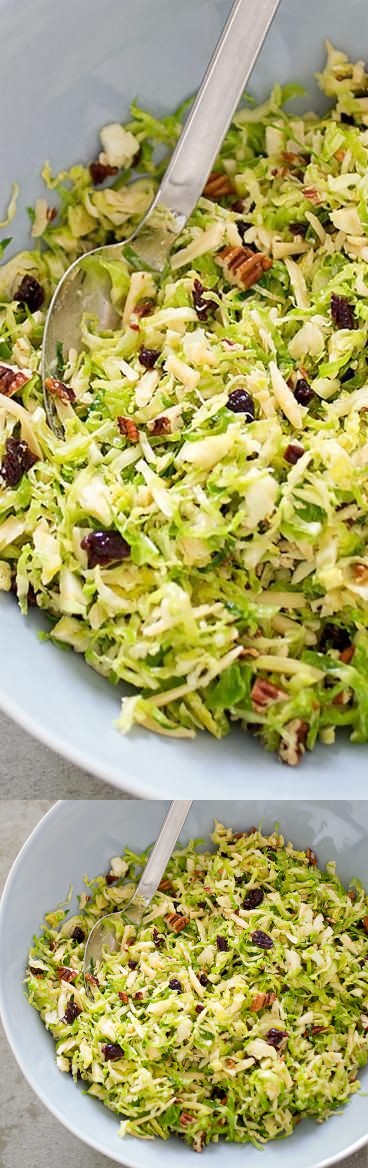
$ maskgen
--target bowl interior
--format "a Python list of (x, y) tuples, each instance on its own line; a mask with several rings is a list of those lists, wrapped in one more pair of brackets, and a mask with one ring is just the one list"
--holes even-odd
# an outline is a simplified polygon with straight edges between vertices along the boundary
[[(7, 202), (12, 180), (18, 180), (21, 192), (16, 220), (0, 234), (13, 236), (13, 252), (29, 242), (27, 207), (42, 190), (39, 173), (46, 158), (55, 169), (97, 155), (99, 127), (106, 122), (126, 117), (132, 97), (161, 115), (196, 89), (230, 6), (229, 0), (137, 0), (109, 0), (106, 18), (101, 19), (101, 0), (64, 0), (63, 6), (44, 0), (0, 0), (2, 36), (8, 50), (0, 72), (0, 100), (7, 113), (2, 130), (2, 162), (0, 178), (0, 215)], [(268, 798), (277, 779), (279, 797), (293, 797), (294, 775), (252, 741), (238, 732), (220, 744), (201, 734), (194, 742), (176, 743), (136, 730), (124, 740), (113, 726), (119, 712), (120, 693), (73, 655), (37, 641), (37, 629), (44, 626), (39, 613), (22, 619), (12, 597), (0, 594), (1, 659), (0, 702), (6, 712), (51, 747), (94, 774), (138, 795), (162, 797), (185, 794), (221, 797), (225, 769), (227, 791), (240, 798), (244, 790), (244, 754), (246, 750), (247, 794)], [(262, 99), (275, 82), (298, 81), (307, 87), (311, 96), (301, 106), (323, 104), (312, 74), (323, 65), (325, 37), (359, 58), (362, 51), (362, 32), (366, 27), (366, 0), (308, 0), (283, 0), (257, 64), (249, 88)], [(368, 757), (367, 747), (353, 749), (341, 738), (337, 748), (321, 749), (306, 759), (297, 777), (300, 797), (316, 797), (333, 789), (336, 798), (345, 798), (347, 768), (352, 796), (362, 797)]]
[[(56, 1117), (85, 1142), (129, 1168), (159, 1168), (192, 1165), (193, 1152), (178, 1141), (148, 1142), (118, 1137), (118, 1121), (102, 1104), (83, 1094), (70, 1077), (59, 1072), (54, 1061), (54, 1043), (27, 1002), (22, 984), (28, 948), (33, 934), (39, 930), (43, 913), (65, 900), (71, 882), (76, 893), (81, 890), (84, 873), (91, 875), (106, 870), (111, 856), (120, 852), (125, 842), (140, 850), (156, 837), (167, 804), (142, 802), (78, 801), (55, 804), (30, 837), (16, 861), (7, 882), (0, 910), (0, 1004), (6, 1032), (14, 1053), (31, 1086)], [(183, 842), (194, 836), (208, 841), (215, 818), (239, 830), (262, 820), (265, 832), (278, 823), (285, 836), (299, 846), (315, 848), (322, 867), (330, 859), (336, 859), (339, 873), (346, 883), (355, 875), (368, 885), (368, 856), (367, 851), (368, 803), (272, 802), (195, 802), (182, 833)], [(316, 1168), (344, 1156), (368, 1139), (368, 1118), (365, 1097), (356, 1095), (344, 1110), (320, 1127), (310, 1121), (302, 1122), (290, 1139), (268, 1144), (262, 1154), (262, 1168)], [(222, 1144), (206, 1149), (206, 1159), (225, 1168), (241, 1165), (246, 1154), (248, 1168), (259, 1168), (260, 1154), (255, 1148)], [(363, 1089), (368, 1085), (367, 1071), (361, 1074)]]

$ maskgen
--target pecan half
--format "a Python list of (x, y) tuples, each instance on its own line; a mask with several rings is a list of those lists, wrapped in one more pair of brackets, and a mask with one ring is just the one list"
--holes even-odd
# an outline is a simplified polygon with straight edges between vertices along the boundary
[(192, 1146), (194, 1151), (199, 1153), (203, 1151), (206, 1141), (206, 1137), (205, 1132), (201, 1131), (194, 1134), (193, 1142)]
[(125, 1004), (127, 1004), (129, 1000), (128, 995), (124, 992), (118, 992), (118, 996), (121, 1001)]
[(315, 853), (312, 849), (308, 848), (306, 849), (305, 850), (305, 854), (307, 858), (310, 865), (311, 866), (317, 866), (318, 861)]
[(78, 971), (62, 966), (57, 969), (57, 976), (59, 980), (63, 980), (70, 983), (75, 981), (78, 975)]
[(117, 419), (118, 427), (121, 434), (127, 438), (129, 442), (135, 443), (139, 442), (139, 432), (135, 422), (130, 417), (119, 416)]
[(227, 174), (215, 171), (210, 173), (203, 191), (203, 195), (208, 198), (215, 200), (222, 197), (235, 193), (235, 189), (231, 180)]
[(242, 290), (247, 290), (261, 278), (264, 273), (272, 267), (272, 260), (261, 252), (255, 252), (246, 246), (226, 246), (216, 255), (216, 260), (223, 269), (225, 277), (229, 283), (234, 284)]
[(276, 994), (272, 992), (267, 993), (257, 993), (251, 1003), (250, 1009), (254, 1012), (257, 1012), (263, 1008), (267, 1007), (273, 1004), (276, 1000)]
[(274, 702), (287, 699), (287, 693), (272, 683), (269, 682), (260, 678), (257, 678), (252, 688), (250, 696), (254, 705), (261, 708), (265, 708)]
[(99, 982), (97, 978), (92, 974), (87, 972), (85, 975), (85, 979), (88, 983), (92, 985), (99, 986)]
[(189, 922), (190, 918), (189, 917), (174, 913), (170, 913), (165, 918), (170, 929), (176, 933), (181, 932), (186, 926)]
[(366, 933), (368, 934), (368, 916), (365, 916), (362, 921), (363, 927)]
[(279, 750), (279, 756), (281, 761), (291, 766), (298, 765), (305, 751), (305, 747), (308, 730), (308, 724), (300, 719), (294, 719), (284, 727), (287, 737), (281, 739)]
[(191, 1123), (193, 1122), (193, 1118), (190, 1114), (183, 1111), (180, 1116), (180, 1122), (182, 1126), (186, 1126)]
[(306, 199), (315, 205), (320, 205), (323, 201), (318, 191), (315, 187), (305, 187), (303, 190), (303, 194)]
[(77, 399), (73, 389), (57, 378), (50, 377), (45, 379), (45, 385), (47, 390), (52, 396), (56, 397), (65, 403), (73, 403)]
[(6, 366), (0, 365), (0, 393), (11, 398), (29, 379), (25, 374), (20, 371), (15, 371)]
[(158, 886), (158, 890), (163, 892), (168, 891), (173, 891), (173, 886), (170, 880), (171, 879), (163, 879)]

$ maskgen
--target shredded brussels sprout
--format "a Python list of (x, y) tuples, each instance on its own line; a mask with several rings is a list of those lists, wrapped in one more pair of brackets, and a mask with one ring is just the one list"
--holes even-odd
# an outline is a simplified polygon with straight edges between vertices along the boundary
[(33, 601), (49, 616), (53, 643), (84, 653), (88, 663), (113, 683), (128, 682), (134, 696), (124, 697), (119, 724), (124, 733), (135, 723), (167, 736), (191, 737), (202, 728), (221, 738), (236, 721), (292, 766), (319, 741), (333, 744), (337, 727), (346, 727), (354, 743), (368, 741), (368, 373), (368, 79), (363, 67), (328, 45), (326, 66), (318, 81), (334, 104), (327, 114), (292, 114), (284, 109), (299, 87), (276, 85), (268, 101), (257, 107), (247, 100), (236, 114), (204, 192), (161, 277), (134, 268), (134, 259), (107, 263), (120, 325), (114, 332), (100, 332), (94, 319), (84, 319), (82, 351), (61, 352), (52, 390), (66, 439), (60, 442), (46, 425), (39, 374), (40, 348), (47, 304), (68, 263), (97, 245), (127, 238), (146, 211), (179, 133), (186, 106), (159, 121), (133, 104), (128, 125), (111, 124), (101, 131), (102, 154), (89, 168), (78, 164), (54, 177), (48, 163), (42, 172), (49, 193), (31, 213), (34, 248), (4, 262), (0, 270), (0, 587), (15, 590), (23, 615)]
[(64, 906), (46, 915), (44, 931), (31, 947), (27, 977), (28, 997), (55, 1039), (57, 1067), (83, 1080), (86, 1089), (122, 1118), (120, 1133), (147, 1139), (178, 1134), (198, 1152), (217, 1139), (261, 1145), (271, 1139), (291, 1134), (303, 1116), (323, 1121), (359, 1090), (358, 1071), (368, 1062), (368, 897), (361, 884), (353, 879), (347, 892), (336, 874), (334, 861), (320, 871), (313, 850), (296, 850), (277, 830), (268, 837), (257, 831), (235, 833), (217, 823), (213, 834), (214, 852), (202, 851), (198, 840), (176, 851), (139, 930), (116, 918), (117, 952), (106, 952), (88, 976), (93, 999), (86, 995), (83, 978), (84, 947), (90, 929), (103, 914), (124, 908), (148, 854), (136, 855), (128, 848), (112, 861), (110, 874), (86, 881), (78, 912), (69, 919)]

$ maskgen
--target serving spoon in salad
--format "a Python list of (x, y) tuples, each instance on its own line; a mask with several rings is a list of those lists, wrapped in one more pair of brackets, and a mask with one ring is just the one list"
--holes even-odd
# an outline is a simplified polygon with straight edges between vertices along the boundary
[(92, 314), (99, 322), (102, 329), (116, 328), (120, 319), (111, 301), (111, 281), (102, 264), (90, 264), (90, 256), (96, 256), (105, 261), (120, 258), (132, 258), (144, 268), (159, 272), (164, 268), (175, 240), (182, 230), (200, 196), (279, 4), (281, 0), (235, 0), (167, 169), (152, 203), (140, 224), (126, 241), (94, 249), (74, 262), (67, 270), (56, 288), (48, 310), (43, 338), (41, 368), (47, 421), (59, 438), (64, 436), (54, 399), (47, 388), (48, 379), (56, 376), (59, 356), (81, 346), (81, 324), (84, 313)]
[(104, 948), (111, 952), (115, 952), (118, 947), (114, 926), (119, 919), (138, 928), (157, 889), (190, 809), (193, 800), (172, 802), (133, 896), (121, 912), (108, 913), (94, 925), (88, 937), (84, 955), (84, 979), (86, 992), (89, 997), (93, 997), (90, 984), (86, 976), (100, 959)]

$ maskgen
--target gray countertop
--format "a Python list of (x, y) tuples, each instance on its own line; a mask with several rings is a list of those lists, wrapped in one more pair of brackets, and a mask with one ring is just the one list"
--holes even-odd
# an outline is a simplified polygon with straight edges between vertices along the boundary
[[(42, 1105), (29, 1087), (18, 1067), (3, 1035), (0, 1030), (0, 1054), (2, 1103), (0, 1129), (0, 1168), (18, 1168), (25, 1156), (29, 1168), (88, 1168), (107, 1168), (111, 1160), (90, 1149), (64, 1129)], [(2, 803), (1, 811), (2, 829), (2, 846), (0, 860), (0, 885), (1, 889), (12, 862), (27, 836), (50, 806), (50, 801), (40, 799), (31, 801), (14, 800)], [(344, 1168), (368, 1168), (368, 1146), (342, 1162)], [(35, 758), (39, 749), (41, 761), (43, 753), (46, 758), (46, 768), (54, 758), (41, 748), (35, 747)], [(70, 782), (74, 781), (73, 772), (74, 768), (70, 768)], [(68, 780), (68, 766), (65, 773)]]
[(105, 783), (70, 763), (27, 734), (0, 711), (0, 799), (26, 799), (91, 798), (124, 798), (124, 794), (109, 784)]

